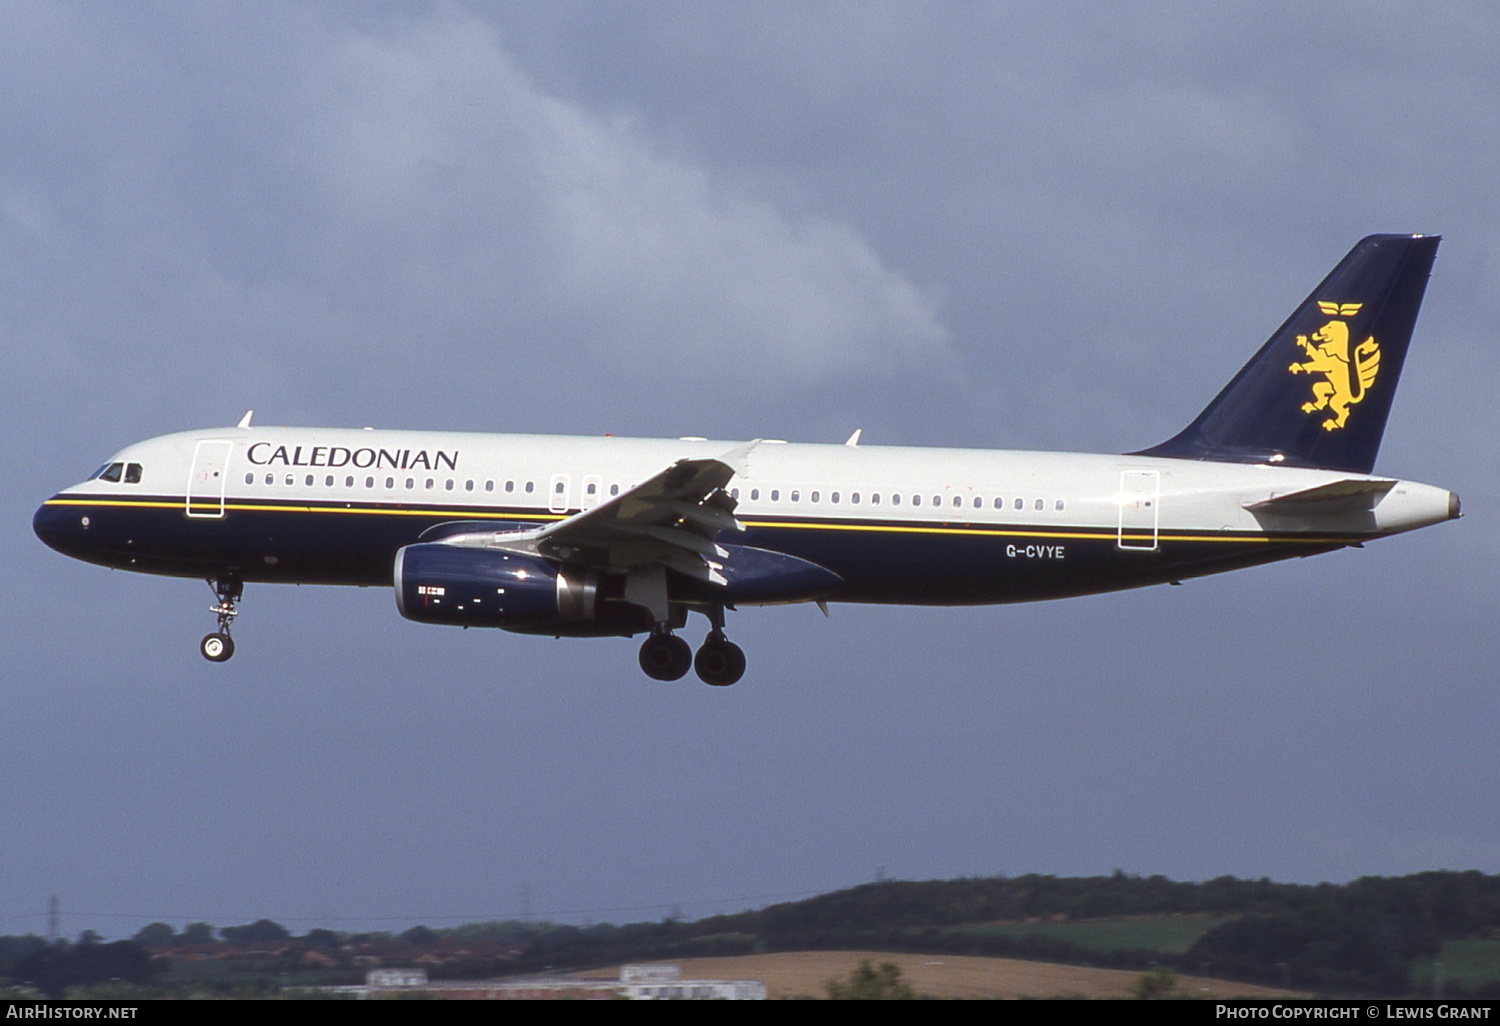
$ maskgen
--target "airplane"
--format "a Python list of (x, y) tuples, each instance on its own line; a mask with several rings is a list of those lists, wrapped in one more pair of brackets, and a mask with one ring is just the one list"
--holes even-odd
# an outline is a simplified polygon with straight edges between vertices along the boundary
[[(936, 605), (995, 604), (1075, 596), (1165, 583), (1344, 548), (1461, 516), (1459, 497), (1441, 488), (1371, 473), (1440, 236), (1372, 235), (1359, 242), (1193, 422), (1162, 444), (1120, 456), (861, 445), (859, 430), (843, 444), (478, 434), (258, 426), (249, 413), (234, 427), (169, 434), (126, 447), (86, 480), (47, 499), (33, 516), (35, 534), (60, 553), (112, 568), (206, 580), (214, 592), (217, 628), (200, 642), (203, 657), (221, 663), (235, 652), (230, 630), (248, 582), (392, 587), (399, 614), (418, 622), (562, 637), (645, 635), (638, 662), (650, 678), (676, 681), (693, 668), (708, 685), (732, 685), (745, 673), (745, 653), (725, 635), (726, 611), (749, 605), (836, 602)], [(706, 615), (710, 630), (696, 654), (679, 634), (691, 611)]]

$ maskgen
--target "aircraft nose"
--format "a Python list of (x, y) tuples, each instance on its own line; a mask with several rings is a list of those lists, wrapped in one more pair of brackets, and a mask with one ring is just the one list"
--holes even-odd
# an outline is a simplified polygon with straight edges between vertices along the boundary
[(35, 513), (33, 519), (33, 530), (41, 541), (55, 550), (66, 553), (75, 548), (83, 533), (89, 528), (88, 517), (68, 508), (44, 503)]

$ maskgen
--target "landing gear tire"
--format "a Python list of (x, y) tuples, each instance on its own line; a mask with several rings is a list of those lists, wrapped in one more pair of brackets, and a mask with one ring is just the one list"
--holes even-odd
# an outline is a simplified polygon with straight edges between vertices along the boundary
[(224, 662), (231, 658), (234, 652), (234, 644), (232, 639), (228, 634), (216, 632), (207, 635), (200, 641), (200, 651), (204, 658), (212, 662)]
[(644, 641), (640, 649), (639, 660), (642, 670), (653, 679), (667, 681), (678, 680), (686, 674), (693, 664), (693, 657), (691, 649), (687, 642), (671, 634), (653, 634)]
[(742, 649), (716, 631), (709, 636), (698, 652), (693, 664), (698, 676), (706, 683), (712, 686), (729, 686), (739, 681), (746, 669), (746, 658)]

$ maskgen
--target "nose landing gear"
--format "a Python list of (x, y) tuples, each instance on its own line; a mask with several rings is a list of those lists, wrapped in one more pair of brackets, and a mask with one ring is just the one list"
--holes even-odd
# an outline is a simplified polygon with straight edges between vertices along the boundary
[(207, 635), (200, 641), (200, 650), (205, 659), (214, 662), (220, 662), (227, 661), (234, 653), (234, 643), (229, 633), (216, 632)]
[(218, 630), (203, 637), (200, 643), (200, 651), (204, 658), (212, 662), (225, 662), (234, 654), (234, 643), (230, 635), (230, 627), (238, 612), (236, 605), (243, 595), (243, 583), (236, 578), (209, 578), (208, 582), (218, 601), (208, 609), (217, 616)]

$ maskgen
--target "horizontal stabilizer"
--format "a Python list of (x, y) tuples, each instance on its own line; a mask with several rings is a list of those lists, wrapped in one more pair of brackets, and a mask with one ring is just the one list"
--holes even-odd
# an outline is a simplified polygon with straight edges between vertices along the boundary
[(1390, 479), (1348, 479), (1276, 496), (1266, 500), (1245, 504), (1244, 508), (1251, 512), (1301, 517), (1331, 516), (1371, 512), (1398, 482)]

